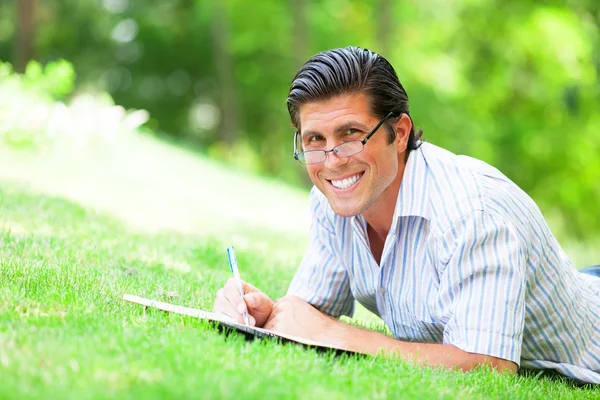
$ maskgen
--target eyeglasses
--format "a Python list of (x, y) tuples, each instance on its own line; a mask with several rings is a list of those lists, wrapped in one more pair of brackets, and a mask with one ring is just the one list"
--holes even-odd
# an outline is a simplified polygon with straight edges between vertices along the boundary
[(310, 150), (301, 152), (297, 152), (298, 146), (299, 131), (295, 133), (294, 140), (294, 158), (302, 164), (305, 165), (315, 164), (323, 162), (327, 159), (327, 154), (332, 152), (339, 157), (348, 157), (360, 153), (369, 139), (375, 134), (380, 127), (387, 119), (396, 114), (395, 112), (391, 112), (386, 115), (364, 139), (345, 142), (334, 147), (330, 150)]

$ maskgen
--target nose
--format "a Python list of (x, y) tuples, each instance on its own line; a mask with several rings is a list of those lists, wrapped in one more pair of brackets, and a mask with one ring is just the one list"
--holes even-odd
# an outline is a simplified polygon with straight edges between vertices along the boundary
[(334, 151), (329, 151), (331, 152), (326, 153), (326, 159), (324, 162), (326, 168), (334, 170), (340, 167), (348, 162), (349, 157), (341, 157), (337, 155)]

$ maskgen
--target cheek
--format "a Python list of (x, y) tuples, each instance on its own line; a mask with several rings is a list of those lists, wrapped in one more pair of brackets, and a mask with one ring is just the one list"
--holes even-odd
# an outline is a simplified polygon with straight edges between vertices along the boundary
[(395, 149), (392, 145), (390, 151), (387, 150), (380, 153), (378, 158), (372, 160), (372, 165), (376, 165), (376, 174), (381, 177), (395, 176), (397, 172), (398, 168), (398, 164), (397, 153), (393, 150)]
[(317, 185), (319, 181), (318, 176), (319, 168), (317, 167), (313, 167), (307, 166), (307, 172), (309, 177), (313, 183), (313, 184)]
[(317, 174), (319, 170), (319, 167), (314, 165), (308, 165), (310, 166), (306, 166), (307, 171), (310, 177), (316, 177)]

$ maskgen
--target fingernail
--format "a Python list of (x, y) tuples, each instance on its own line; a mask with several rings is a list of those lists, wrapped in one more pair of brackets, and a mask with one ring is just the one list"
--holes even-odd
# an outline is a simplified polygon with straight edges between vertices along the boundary
[(237, 307), (237, 310), (240, 314), (246, 311), (246, 307), (244, 303), (240, 303)]
[(255, 322), (254, 316), (253, 318), (250, 314), (249, 316), (249, 325), (251, 326), (255, 326), (256, 324), (256, 320)]

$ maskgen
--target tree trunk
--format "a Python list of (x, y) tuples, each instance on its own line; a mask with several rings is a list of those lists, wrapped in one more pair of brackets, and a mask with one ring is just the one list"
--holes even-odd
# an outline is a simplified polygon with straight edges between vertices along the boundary
[(393, 27), (393, 0), (379, 0), (376, 7), (377, 31), (377, 42), (378, 48), (377, 53), (381, 54), (383, 57), (388, 58), (390, 49), (390, 40)]
[(309, 42), (307, 21), (306, 14), (306, 0), (289, 0), (293, 22), (293, 44), (294, 66), (297, 70), (306, 62), (309, 55)]
[(14, 67), (16, 72), (23, 73), (25, 70), (27, 64), (33, 57), (33, 49), (34, 23), (36, 0), (16, 0), (17, 12), (17, 38), (14, 53)]
[(237, 98), (236, 82), (234, 75), (232, 57), (229, 48), (229, 38), (230, 30), (225, 8), (221, 1), (215, 1), (213, 4), (212, 33), (215, 56), (215, 65), (217, 72), (217, 77), (220, 93), (221, 123), (219, 129), (219, 135), (224, 142), (231, 145), (237, 140), (239, 112)]
[[(290, 8), (293, 24), (293, 38), (292, 42), (293, 60), (294, 63), (293, 68), (294, 74), (308, 59), (309, 55), (309, 44), (310, 42), (307, 18), (307, 0), (289, 0)], [(299, 165), (295, 168), (306, 187), (310, 187), (312, 182), (304, 167)], [(291, 146), (292, 135), (290, 135), (289, 143), (288, 146)], [(290, 79), (294, 76), (292, 75)]]

